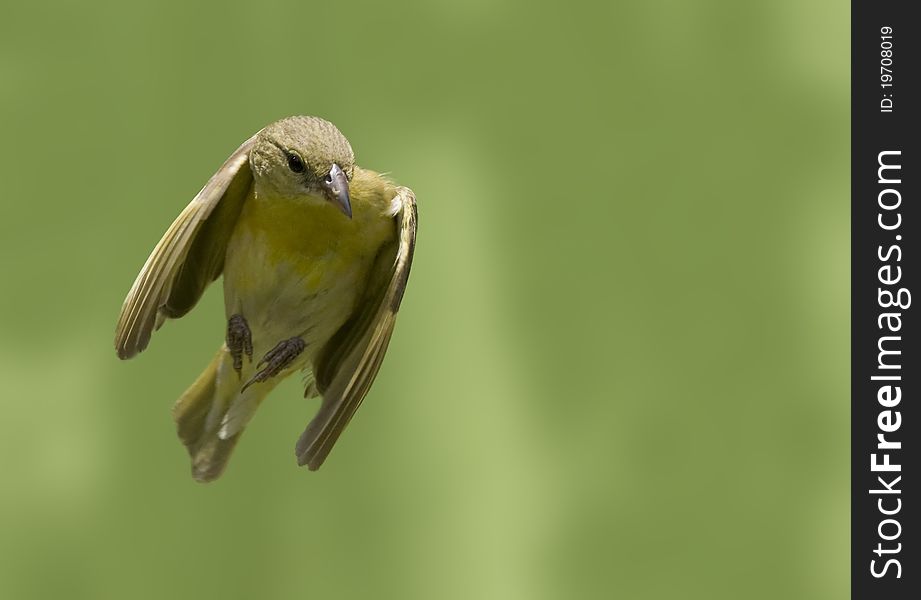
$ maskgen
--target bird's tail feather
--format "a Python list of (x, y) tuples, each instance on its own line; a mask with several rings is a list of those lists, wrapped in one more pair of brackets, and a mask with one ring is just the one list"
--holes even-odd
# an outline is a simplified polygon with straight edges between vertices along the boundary
[(218, 377), (222, 364), (229, 359), (228, 352), (222, 347), (208, 366), (197, 379), (183, 394), (175, 404), (173, 410), (173, 417), (176, 423), (179, 437), (189, 452), (192, 462), (192, 475), (199, 482), (213, 481), (221, 475), (242, 432), (242, 427), (232, 436), (220, 437), (219, 432), (221, 419), (228, 409), (234, 396), (239, 393), (239, 386), (218, 385)]

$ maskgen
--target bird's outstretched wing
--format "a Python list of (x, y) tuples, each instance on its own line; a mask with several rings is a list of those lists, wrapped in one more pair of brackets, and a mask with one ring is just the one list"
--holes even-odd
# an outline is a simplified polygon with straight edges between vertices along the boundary
[(409, 188), (400, 187), (395, 200), (399, 202), (399, 211), (396, 216), (398, 231), (397, 242), (384, 248), (378, 255), (369, 289), (362, 306), (353, 318), (334, 337), (321, 352), (314, 369), (316, 390), (323, 396), (320, 409), (301, 436), (296, 446), (297, 462), (313, 471), (320, 467), (343, 430), (360, 405), (377, 374), (388, 346), (410, 271), (416, 236), (417, 212), (414, 194)]
[(227, 244), (244, 202), (251, 189), (253, 178), (248, 162), (248, 155), (254, 141), (254, 136), (239, 147), (226, 161), (176, 219), (153, 250), (137, 277), (123, 304), (116, 331), (115, 346), (119, 357), (123, 359), (131, 358), (146, 348), (152, 333), (166, 318), (179, 318), (195, 305), (208, 285), (222, 273)]

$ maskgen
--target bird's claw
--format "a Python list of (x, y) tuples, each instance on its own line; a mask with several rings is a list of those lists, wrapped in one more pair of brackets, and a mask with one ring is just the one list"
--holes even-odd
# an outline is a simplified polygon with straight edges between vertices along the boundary
[(226, 344), (233, 360), (233, 367), (240, 377), (242, 368), (242, 358), (244, 353), (252, 363), (253, 350), (251, 333), (248, 324), (242, 315), (236, 314), (231, 316), (228, 322), (226, 338)]
[(283, 370), (292, 364), (304, 349), (306, 345), (303, 339), (299, 337), (296, 337), (281, 341), (271, 350), (267, 353), (257, 365), (257, 368), (265, 366), (254, 375), (241, 389), (241, 393), (254, 383), (263, 382), (277, 375)]

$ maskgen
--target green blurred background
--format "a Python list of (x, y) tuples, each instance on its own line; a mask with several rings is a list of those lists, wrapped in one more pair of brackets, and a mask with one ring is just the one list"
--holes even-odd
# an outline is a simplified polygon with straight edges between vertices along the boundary
[[(0, 399), (0, 598), (261, 598), (504, 599), (842, 598), (848, 591), (849, 12), (844, 2), (653, 1), (540, 4), (509, 0), (413, 2), (159, 2), (142, 5), (94, 1), (7, 4), (0, 26), (0, 274)], [(116, 316), (133, 278), (164, 229), (230, 152), (267, 122), (295, 113), (324, 115), (350, 138), (361, 165), (386, 171), (418, 193), (421, 226), (411, 282), (388, 358), (374, 389), (321, 472), (296, 469), (292, 446), (316, 406), (303, 400), (294, 379), (277, 389), (253, 423), (222, 481), (195, 485), (169, 416), (172, 403), (210, 359), (224, 329), (219, 285), (185, 320), (167, 325), (139, 359), (120, 363), (111, 347)]]

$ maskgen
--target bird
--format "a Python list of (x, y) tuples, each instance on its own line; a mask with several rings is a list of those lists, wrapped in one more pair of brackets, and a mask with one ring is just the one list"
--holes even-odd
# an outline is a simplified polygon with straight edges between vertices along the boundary
[(209, 284), (222, 275), (226, 324), (223, 341), (209, 365), (177, 400), (172, 411), (179, 438), (190, 454), (192, 477), (201, 483), (220, 478), (237, 442), (265, 397), (279, 382), (298, 371), (304, 374), (304, 397), (321, 397), (320, 407), (295, 444), (297, 464), (316, 471), (322, 465), (369, 390), (382, 364), (407, 284), (414, 251), (418, 216), (414, 192), (380, 173), (357, 166), (351, 144), (335, 125), (316, 116), (293, 116), (268, 124), (236, 149), (173, 222), (145, 262), (123, 302), (116, 329), (115, 348), (119, 359), (130, 359), (148, 347), (152, 334), (168, 320), (179, 319), (194, 307)]

